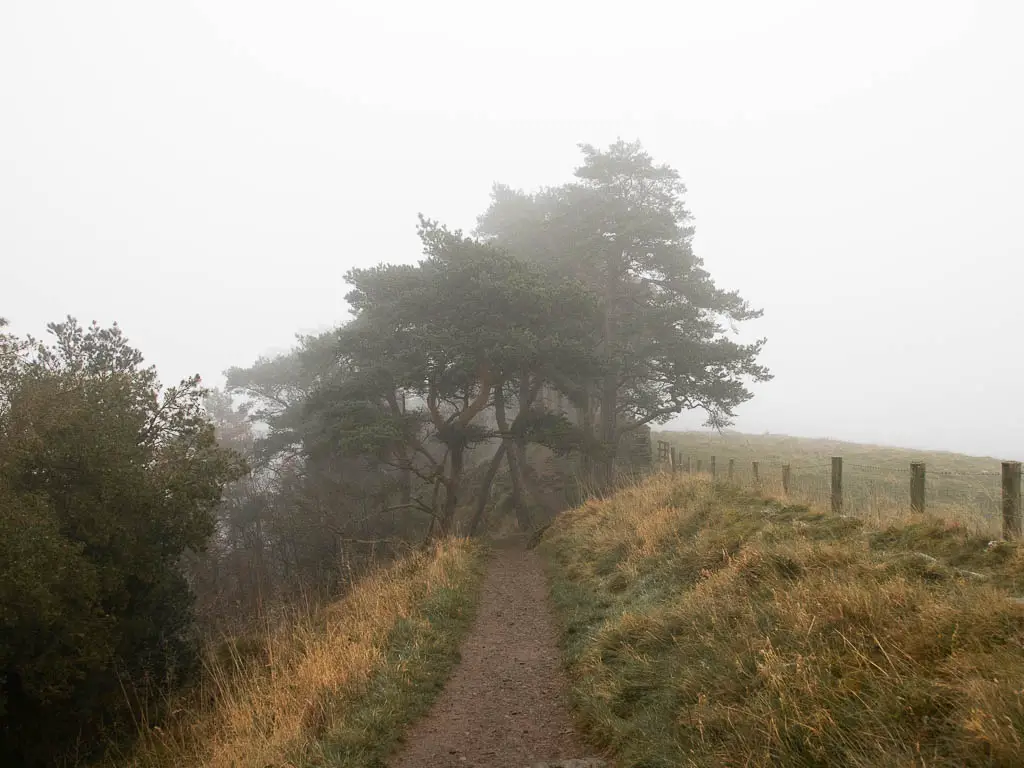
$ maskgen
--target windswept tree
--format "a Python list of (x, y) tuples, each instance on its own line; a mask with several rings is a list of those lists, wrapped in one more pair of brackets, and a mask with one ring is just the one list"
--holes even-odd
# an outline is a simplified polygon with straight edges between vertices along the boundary
[[(543, 494), (525, 450), (528, 443), (541, 443), (561, 451), (579, 449), (599, 485), (609, 485), (624, 436), (689, 409), (704, 409), (712, 426), (728, 425), (736, 407), (750, 398), (749, 383), (770, 378), (758, 359), (764, 341), (742, 345), (730, 332), (737, 323), (760, 315), (735, 293), (718, 289), (691, 248), (693, 228), (683, 201), (684, 188), (675, 170), (656, 164), (638, 145), (619, 142), (606, 150), (583, 146), (584, 160), (573, 183), (528, 194), (496, 186), (490, 208), (480, 219), (476, 239), (421, 219), (420, 232), (424, 258), (419, 263), (352, 270), (347, 276), (353, 319), (337, 331), (303, 341), (292, 354), (229, 372), (229, 387), (253, 398), (253, 415), (269, 427), (262, 454), (295, 469), (296, 487), (314, 488), (313, 478), (334, 478), (327, 510), (318, 502), (322, 520), (384, 531), (374, 522), (404, 514), (404, 533), (416, 529), (408, 521), (430, 519), (435, 533), (450, 532), (459, 504), (465, 505), (470, 476), (481, 485), (469, 529), (480, 522), (502, 463), (509, 468), (501, 480), (523, 527), (531, 526), (526, 498), (540, 499)], [(580, 416), (578, 425), (539, 406), (538, 395), (546, 386), (564, 394)], [(498, 444), (484, 468), (467, 466), (482, 443)]]
[(478, 220), (477, 235), (519, 258), (550, 266), (582, 283), (599, 298), (599, 317), (594, 350), (600, 355), (604, 369), (600, 377), (568, 376), (560, 384), (588, 404), (584, 427), (603, 447), (596, 464), (598, 483), (611, 483), (614, 457), (625, 434), (646, 424), (659, 424), (686, 410), (703, 409), (711, 426), (728, 426), (738, 406), (752, 397), (747, 384), (770, 379), (770, 373), (757, 361), (765, 340), (747, 344), (737, 342), (728, 332), (735, 324), (761, 315), (736, 293), (719, 289), (692, 250), (693, 222), (684, 202), (685, 188), (674, 168), (656, 164), (638, 143), (619, 141), (604, 150), (582, 144), (583, 160), (572, 183), (530, 194), (499, 185), (494, 188), (490, 207)]
[[(354, 288), (347, 297), (355, 316), (338, 334), (338, 355), (350, 373), (338, 386), (326, 388), (311, 399), (311, 407), (332, 417), (319, 419), (325, 428), (319, 447), (373, 456), (417, 478), (421, 493), (404, 502), (434, 516), (437, 534), (449, 533), (462, 495), (468, 448), (496, 436), (512, 441), (511, 424), (502, 423), (503, 403), (512, 396), (521, 415), (516, 426), (525, 428), (526, 416), (543, 383), (574, 372), (594, 370), (590, 343), (580, 343), (593, 329), (595, 304), (590, 294), (574, 281), (556, 278), (504, 252), (421, 218), (420, 232), (425, 258), (417, 265), (389, 265), (349, 272), (347, 279)], [(497, 406), (499, 424), (487, 424), (481, 416)], [(514, 448), (504, 446), (514, 467)]]

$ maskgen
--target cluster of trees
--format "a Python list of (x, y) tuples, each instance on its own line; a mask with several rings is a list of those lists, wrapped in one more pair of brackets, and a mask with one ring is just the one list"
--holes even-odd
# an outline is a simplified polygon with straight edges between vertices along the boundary
[[(350, 271), (352, 319), (333, 332), (301, 339), (292, 353), (227, 371), (227, 391), (204, 391), (196, 378), (161, 393), (155, 375), (116, 327), (83, 329), (72, 321), (52, 326), (50, 343), (4, 335), (0, 341), (0, 703), (3, 750), (24, 760), (98, 738), (139, 702), (127, 692), (184, 681), (195, 663), (194, 594), (200, 617), (251, 616), (299, 589), (337, 590), (355, 561), (384, 542), (412, 542), (461, 530), (474, 534), (506, 512), (524, 529), (554, 510), (530, 454), (536, 445), (571, 461), (571, 471), (596, 490), (611, 487), (628, 435), (690, 409), (704, 409), (711, 425), (723, 426), (750, 395), (747, 385), (770, 377), (757, 361), (763, 342), (740, 344), (726, 331), (737, 322), (759, 316), (736, 294), (718, 289), (691, 248), (693, 232), (677, 171), (655, 162), (639, 145), (619, 141), (603, 151), (586, 145), (574, 181), (530, 194), (498, 185), (472, 236), (420, 218), (421, 261)], [(568, 408), (553, 408), (544, 393), (556, 392)]]
[[(764, 340), (742, 345), (728, 332), (736, 323), (759, 316), (738, 294), (719, 289), (692, 250), (693, 230), (678, 172), (655, 162), (638, 144), (619, 141), (605, 150), (583, 145), (583, 161), (571, 183), (528, 194), (498, 184), (471, 237), (422, 217), (418, 226), (424, 257), (416, 264), (386, 264), (347, 273), (352, 320), (331, 333), (303, 339), (291, 354), (228, 371), (228, 392), (248, 399), (252, 417), (267, 427), (254, 460), (289, 487), (272, 498), (288, 498), (287, 513), (247, 517), (249, 528), (235, 539), (254, 542), (269, 585), (291, 575), (315, 580), (331, 570), (345, 542), (478, 532), (492, 511), (511, 513), (520, 527), (530, 527), (553, 506), (527, 451), (534, 444), (574, 458), (567, 466), (592, 490), (610, 487), (629, 435), (689, 409), (704, 409), (712, 426), (728, 425), (736, 407), (750, 397), (749, 383), (770, 378), (758, 359)], [(542, 392), (557, 392), (569, 406), (558, 411), (540, 397)]]

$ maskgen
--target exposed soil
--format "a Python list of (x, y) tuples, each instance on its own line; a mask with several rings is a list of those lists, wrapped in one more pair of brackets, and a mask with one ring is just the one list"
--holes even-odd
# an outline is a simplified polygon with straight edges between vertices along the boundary
[(545, 578), (538, 555), (517, 541), (498, 546), (484, 584), (478, 616), (463, 647), (460, 662), (431, 712), (407, 732), (404, 747), (390, 763), (395, 768), (438, 768), (476, 766), (483, 768), (525, 768), (535, 762), (584, 757), (587, 753), (573, 726), (568, 710), (567, 689), (546, 592)]

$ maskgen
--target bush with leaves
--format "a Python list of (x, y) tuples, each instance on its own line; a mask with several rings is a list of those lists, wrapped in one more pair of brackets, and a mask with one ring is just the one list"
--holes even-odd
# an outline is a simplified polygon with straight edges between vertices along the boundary
[(236, 455), (219, 447), (202, 407), (203, 392), (198, 375), (162, 392), (156, 375), (117, 327), (84, 329), (72, 319), (50, 326), (48, 342), (0, 335), (0, 564), (0, 762), (43, 764), (67, 749), (85, 750), (110, 737), (131, 711), (151, 693), (184, 680), (195, 662), (189, 590), (178, 566), (185, 549), (201, 549), (213, 530), (213, 513), (226, 483), (245, 474), (244, 465)]

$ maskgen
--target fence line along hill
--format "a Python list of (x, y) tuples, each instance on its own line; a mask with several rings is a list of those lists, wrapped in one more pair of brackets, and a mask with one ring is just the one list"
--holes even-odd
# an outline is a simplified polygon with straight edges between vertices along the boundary
[(1021, 527), (1019, 463), (946, 452), (913, 450), (822, 439), (736, 433), (680, 432), (664, 431), (653, 434), (662, 466), (670, 466), (674, 454), (677, 471), (705, 473), (741, 486), (753, 487), (876, 522), (899, 519), (913, 512), (962, 521), (975, 531), (997, 538), (1018, 536)]

